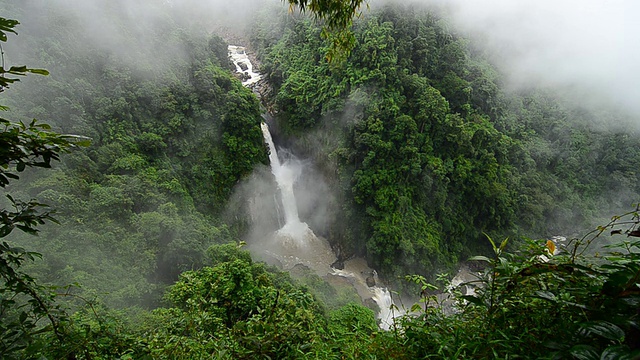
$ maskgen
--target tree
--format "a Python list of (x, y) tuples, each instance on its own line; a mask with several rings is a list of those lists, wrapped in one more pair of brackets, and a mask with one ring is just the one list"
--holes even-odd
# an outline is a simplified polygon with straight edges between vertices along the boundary
[(236, 244), (212, 246), (208, 251), (214, 266), (181, 273), (179, 280), (171, 287), (165, 297), (174, 306), (154, 311), (155, 322), (149, 344), (155, 358), (172, 358), (185, 359), (214, 357), (224, 359), (248, 359), (263, 358), (294, 359), (316, 354), (324, 348), (326, 322), (318, 302), (309, 292), (296, 286), (286, 274), (269, 272), (263, 264), (254, 263), (249, 255)]
[(360, 14), (360, 10), (365, 0), (287, 0), (290, 6), (290, 12), (296, 5), (302, 13), (310, 11), (315, 19), (325, 22), (325, 26), (322, 33), (323, 37), (330, 39), (331, 45), (326, 55), (327, 59), (331, 62), (335, 59), (339, 61), (346, 59), (351, 51), (355, 46), (355, 37), (349, 28), (351, 27), (353, 18)]
[(294, 6), (298, 6), (301, 12), (309, 11), (313, 14), (315, 18), (326, 22), (330, 29), (347, 29), (351, 24), (352, 18), (357, 15), (361, 7), (365, 0), (288, 0), (290, 6), (290, 10), (292, 10)]
[[(53, 303), (53, 296), (42, 287), (30, 276), (19, 269), (24, 261), (31, 260), (40, 255), (10, 245), (4, 240), (0, 245), (0, 307), (0, 357), (11, 358), (30, 345), (32, 336), (43, 326), (53, 331), (59, 340), (61, 336), (59, 326), (62, 315)], [(84, 143), (78, 136), (63, 135), (50, 131), (50, 127), (34, 120), (27, 124), (22, 122), (16, 123), (0, 118), (0, 187), (5, 188), (11, 180), (19, 180), (18, 174), (28, 167), (50, 168), (52, 160), (59, 160), (60, 154)], [(49, 211), (39, 211), (45, 205), (33, 200), (26, 202), (14, 199), (11, 195), (6, 195), (13, 209), (0, 209), (0, 238), (4, 238), (16, 228), (31, 234), (38, 234), (37, 226), (49, 221), (56, 222)], [(9, 86), (20, 80), (15, 76), (24, 76), (30, 73), (48, 75), (46, 70), (29, 68), (25, 66), (12, 66), (6, 70), (2, 52), (2, 63), (0, 69), (0, 92), (4, 92)], [(0, 17), (0, 41), (7, 42), (7, 33), (17, 34), (14, 29), (20, 22)], [(47, 319), (48, 325), (40, 325), (40, 319)], [(9, 108), (0, 105), (1, 110), (5, 111)]]
[[(51, 168), (51, 160), (59, 160), (60, 153), (67, 151), (76, 146), (86, 145), (86, 140), (78, 136), (68, 135), (63, 135), (50, 131), (50, 126), (46, 124), (39, 124), (35, 119), (28, 124), (22, 122), (15, 123), (0, 117), (0, 126), (4, 128), (0, 134), (0, 186), (4, 188), (9, 184), (10, 180), (19, 180), (17, 173), (24, 171), (28, 167)], [(7, 196), (14, 208), (14, 212), (4, 209), (0, 210), (0, 237), (5, 237), (16, 227), (21, 230), (30, 233), (37, 233), (37, 224), (43, 224), (45, 220), (54, 220), (49, 212), (39, 213), (35, 209), (45, 205), (32, 201), (26, 203), (15, 199), (8, 195)], [(3, 52), (0, 70), (0, 92), (4, 92), (10, 85), (21, 79), (12, 76), (24, 76), (30, 73), (48, 75), (48, 71), (41, 69), (32, 69), (25, 66), (12, 66), (8, 69), (5, 69)], [(0, 41), (7, 42), (7, 32), (17, 34), (14, 27), (20, 23), (15, 20), (0, 18)], [(8, 107), (0, 105), (0, 110), (7, 111)]]

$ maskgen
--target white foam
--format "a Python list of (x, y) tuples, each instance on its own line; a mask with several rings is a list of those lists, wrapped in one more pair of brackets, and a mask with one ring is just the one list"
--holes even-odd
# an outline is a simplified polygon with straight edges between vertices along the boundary
[[(245, 86), (249, 86), (256, 83), (262, 79), (262, 75), (258, 73), (253, 71), (253, 66), (246, 53), (245, 48), (241, 46), (229, 45), (228, 48), (228, 53), (230, 58), (236, 67), (237, 72), (244, 74), (249, 77), (241, 83)], [(246, 66), (247, 70), (242, 70), (241, 64)]]

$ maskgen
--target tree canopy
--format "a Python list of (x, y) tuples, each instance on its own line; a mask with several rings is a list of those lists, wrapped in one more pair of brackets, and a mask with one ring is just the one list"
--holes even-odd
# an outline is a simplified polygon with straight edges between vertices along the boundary
[[(254, 260), (243, 248), (249, 215), (226, 212), (237, 184), (268, 170), (258, 99), (231, 74), (226, 45), (220, 37), (175, 24), (170, 10), (159, 26), (140, 29), (127, 23), (118, 6), (105, 5), (125, 43), (147, 54), (99, 49), (71, 20), (51, 2), (0, 2), (22, 9), (34, 24), (19, 39), (26, 44), (24, 57), (52, 71), (48, 77), (28, 76), (31, 87), (12, 86), (23, 74), (48, 72), (20, 66), (2, 70), (3, 100), (12, 105), (12, 120), (0, 121), (0, 191), (11, 192), (0, 216), (0, 359), (256, 359), (575, 358), (579, 359), (636, 358), (640, 354), (639, 332), (640, 224), (639, 208), (611, 220), (585, 236), (562, 241), (527, 240), (526, 234), (547, 235), (570, 225), (587, 230), (593, 215), (612, 191), (629, 203), (640, 195), (640, 139), (637, 134), (601, 131), (579, 125), (585, 115), (541, 90), (512, 95), (502, 91), (499, 73), (433, 14), (405, 7), (385, 7), (355, 21), (331, 24), (354, 35), (349, 60), (336, 66), (323, 60), (327, 48), (337, 43), (308, 17), (286, 17), (281, 31), (270, 31), (274, 18), (271, 14), (256, 22), (252, 39), (273, 92), (264, 101), (273, 108), (280, 136), (296, 153), (315, 160), (320, 174), (330, 180), (322, 196), (333, 202), (326, 212), (326, 236), (343, 259), (362, 255), (383, 279), (410, 294), (389, 309), (407, 311), (387, 332), (377, 329), (373, 299), (362, 300), (344, 278), (319, 276), (302, 265), (288, 273)], [(352, 18), (363, 1), (289, 1), (329, 22), (334, 14)], [(455, 285), (445, 273), (463, 260), (474, 271), (474, 281)], [(0, 41), (14, 31), (18, 21), (0, 19)], [(59, 226), (43, 226), (54, 219), (52, 213), (39, 211), (42, 200), (55, 208)], [(92, 137), (91, 147), (81, 147), (84, 138), (70, 137), (64, 131)], [(594, 249), (608, 235), (620, 244)], [(31, 120), (45, 117), (51, 126)], [(310, 227), (321, 226), (308, 216)]]

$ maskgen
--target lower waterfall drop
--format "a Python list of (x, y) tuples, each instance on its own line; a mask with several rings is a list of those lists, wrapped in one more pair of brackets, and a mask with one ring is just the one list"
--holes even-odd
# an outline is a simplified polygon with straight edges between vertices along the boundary
[(285, 269), (290, 269), (299, 264), (305, 265), (316, 272), (320, 276), (326, 276), (330, 271), (330, 266), (335, 260), (335, 255), (326, 240), (317, 237), (305, 222), (300, 221), (293, 187), (301, 172), (301, 164), (293, 158), (284, 162), (280, 161), (267, 124), (263, 122), (261, 126), (264, 138), (269, 148), (269, 155), (271, 171), (275, 179), (280, 192), (285, 223), (273, 236), (267, 254), (277, 259)]
[(402, 315), (400, 311), (395, 309), (396, 307), (391, 296), (390, 292), (387, 288), (373, 287), (374, 294), (373, 299), (378, 305), (380, 309), (378, 316), (377, 316), (380, 322), (379, 325), (381, 329), (385, 330), (389, 330), (393, 327), (394, 323), (394, 319), (400, 315)]

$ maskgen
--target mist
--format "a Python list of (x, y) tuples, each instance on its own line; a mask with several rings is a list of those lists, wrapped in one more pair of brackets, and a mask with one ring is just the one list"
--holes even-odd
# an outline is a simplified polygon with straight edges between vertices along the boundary
[(627, 110), (635, 116), (640, 115), (640, 104), (637, 100), (640, 96), (640, 49), (637, 45), (640, 32), (640, 23), (634, 18), (640, 11), (640, 3), (626, 0), (599, 1), (593, 0), (586, 1), (568, 0), (559, 1), (543, 0), (524, 0), (520, 1), (498, 0), (462, 0), (430, 1), (420, 0), (417, 4), (441, 6), (449, 18), (453, 27), (472, 40), (471, 45), (483, 51), (506, 76), (506, 84), (515, 89), (535, 87), (554, 88), (566, 93), (574, 92), (573, 98), (596, 106), (609, 103)]
[[(640, 105), (637, 100), (640, 96), (640, 49), (637, 45), (640, 25), (634, 18), (640, 11), (640, 4), (629, 0), (589, 1), (565, 0), (561, 1), (541, 0), (524, 0), (515, 2), (507, 0), (415, 0), (410, 6), (438, 7), (444, 10), (453, 27), (472, 39), (472, 46), (481, 48), (507, 76), (507, 84), (515, 88), (537, 86), (563, 88), (590, 96), (589, 100), (611, 102), (640, 116)], [(145, 40), (145, 34), (169, 21), (168, 11), (184, 26), (201, 26), (210, 31), (223, 29), (228, 33), (244, 33), (252, 21), (253, 14), (265, 6), (287, 6), (281, 0), (240, 0), (231, 2), (219, 0), (150, 0), (141, 2), (117, 1), (88, 1), (54, 0), (46, 2), (31, 0), (34, 9), (49, 7), (57, 8), (67, 15), (63, 18), (50, 18), (50, 22), (76, 19), (79, 31), (103, 51), (144, 52), (139, 46), (152, 43)], [(117, 23), (128, 24), (127, 30), (140, 36), (136, 44), (122, 43)], [(19, 28), (37, 25), (29, 22), (33, 15), (26, 13), (18, 19), (24, 24)], [(371, 7), (398, 1), (386, 0), (371, 0)], [(41, 23), (37, 26), (44, 28), (51, 24)]]

